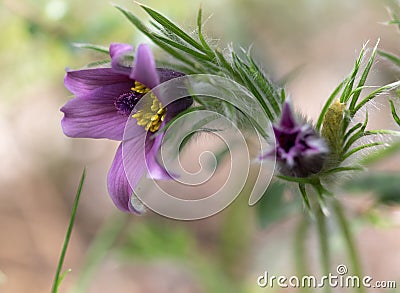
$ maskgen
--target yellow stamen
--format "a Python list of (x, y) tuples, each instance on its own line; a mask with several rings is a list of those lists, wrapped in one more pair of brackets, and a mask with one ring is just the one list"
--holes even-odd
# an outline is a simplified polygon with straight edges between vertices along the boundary
[[(166, 113), (166, 108), (164, 108), (162, 104), (152, 92), (150, 95), (151, 101), (144, 103), (143, 107), (131, 116), (137, 120), (137, 124), (144, 127), (146, 131), (155, 132), (160, 128), (162, 122), (164, 121)], [(136, 81), (135, 83), (135, 88), (132, 88), (132, 90), (136, 91), (140, 88), (136, 88)]]
[(150, 90), (149, 88), (137, 81), (135, 81), (134, 85), (135, 86), (131, 88), (131, 90), (138, 93), (145, 94), (149, 92)]

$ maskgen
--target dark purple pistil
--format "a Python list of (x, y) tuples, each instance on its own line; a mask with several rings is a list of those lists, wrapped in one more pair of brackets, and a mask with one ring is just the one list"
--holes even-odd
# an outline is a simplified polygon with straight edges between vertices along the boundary
[(283, 133), (277, 137), (278, 142), (279, 146), (280, 147), (287, 153), (288, 153), (290, 149), (296, 145), (296, 140), (299, 133), (297, 130), (296, 132), (292, 133)]
[(132, 111), (136, 105), (137, 103), (143, 95), (139, 93), (131, 91), (132, 92), (125, 93), (121, 95), (116, 99), (114, 103), (115, 107), (120, 114), (124, 115), (129, 116)]

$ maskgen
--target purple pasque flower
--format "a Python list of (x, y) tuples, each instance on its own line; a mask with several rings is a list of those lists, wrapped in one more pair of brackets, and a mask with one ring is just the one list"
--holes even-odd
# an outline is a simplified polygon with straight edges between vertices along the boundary
[(264, 159), (268, 157), (276, 156), (277, 163), (280, 173), (284, 175), (296, 177), (307, 177), (321, 171), (326, 160), (329, 149), (324, 139), (320, 137), (310, 124), (300, 124), (296, 122), (290, 106), (288, 102), (285, 102), (282, 112), (281, 119), (279, 125), (274, 125), (273, 130), (276, 142), (274, 150), (268, 152), (260, 158)]
[[(124, 65), (125, 57), (133, 52), (133, 47), (127, 44), (113, 43), (110, 47), (111, 64), (110, 68), (94, 68), (78, 70), (67, 70), (64, 84), (76, 97), (67, 102), (61, 109), (64, 114), (61, 124), (64, 132), (67, 136), (83, 138), (105, 138), (113, 140), (122, 141), (124, 137), (124, 129), (133, 109), (140, 99), (154, 87), (168, 80), (182, 76), (184, 74), (168, 69), (156, 68), (155, 61), (150, 49), (145, 43), (138, 46), (132, 67)], [(122, 142), (118, 148), (108, 175), (108, 191), (114, 203), (120, 210), (128, 212), (138, 212), (131, 203), (133, 189), (148, 168), (149, 176), (155, 179), (167, 179), (171, 178), (164, 168), (159, 164), (156, 157), (161, 144), (163, 135), (151, 135), (160, 129), (162, 125), (187, 108), (192, 104), (192, 98), (183, 98), (165, 106), (155, 95), (151, 93), (153, 103), (146, 113), (137, 113), (133, 115), (138, 125), (129, 135), (134, 138), (130, 144), (134, 148), (129, 151), (130, 172), (134, 172), (134, 178), (128, 181), (122, 155)], [(144, 147), (138, 143), (143, 141), (147, 142)], [(142, 147), (146, 155), (139, 154)]]

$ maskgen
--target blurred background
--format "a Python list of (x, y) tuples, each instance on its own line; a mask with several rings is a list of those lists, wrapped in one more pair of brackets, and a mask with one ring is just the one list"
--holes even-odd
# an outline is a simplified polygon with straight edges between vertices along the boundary
[[(0, 187), (0, 292), (49, 292), (52, 283), (68, 222), (74, 196), (83, 168), (87, 167), (87, 176), (64, 268), (71, 268), (60, 288), (60, 292), (176, 292), (281, 292), (276, 288), (258, 288), (256, 278), (267, 270), (272, 274), (295, 275), (293, 263), (295, 230), (302, 211), (301, 203), (285, 193), (283, 197), (292, 201), (286, 204), (279, 189), (257, 207), (247, 207), (247, 199), (239, 200), (222, 213), (207, 219), (193, 222), (173, 221), (149, 212), (143, 217), (121, 215), (112, 204), (106, 190), (106, 176), (118, 143), (104, 140), (74, 139), (64, 137), (60, 124), (62, 115), (59, 109), (72, 95), (63, 87), (64, 67), (78, 68), (104, 57), (86, 50), (76, 48), (71, 44), (79, 42), (107, 45), (111, 42), (124, 42), (136, 44), (145, 40), (108, 1), (100, 0), (1, 0), (0, 5)], [(390, 18), (386, 7), (395, 7), (393, 1), (371, 0), (301, 0), (297, 1), (267, 0), (193, 0), (143, 1), (147, 5), (163, 13), (191, 32), (195, 30), (197, 9), (202, 5), (205, 22), (204, 33), (222, 48), (231, 43), (253, 48), (253, 53), (262, 64), (266, 72), (275, 80), (289, 79), (286, 88), (297, 109), (311, 118), (316, 118), (325, 100), (344, 77), (350, 72), (360, 50), (368, 40), (371, 48), (380, 37), (380, 48), (400, 55), (400, 36), (395, 26), (384, 25)], [(365, 274), (377, 280), (400, 280), (400, 209), (395, 205), (382, 205), (377, 199), (381, 191), (372, 184), (368, 191), (358, 190), (338, 194), (348, 210)], [(399, 196), (399, 152), (393, 156), (370, 167), (384, 176), (376, 185), (390, 186), (389, 195)], [(368, 84), (380, 85), (399, 79), (399, 70), (381, 58), (373, 68)], [(372, 126), (395, 129), (387, 105), (382, 103), (370, 120)], [(335, 254), (334, 264), (349, 264), (344, 246), (332, 223), (331, 239)], [(308, 248), (310, 262), (318, 258), (318, 249), (311, 230)], [(131, 1), (115, 1), (146, 20), (146, 15)]]

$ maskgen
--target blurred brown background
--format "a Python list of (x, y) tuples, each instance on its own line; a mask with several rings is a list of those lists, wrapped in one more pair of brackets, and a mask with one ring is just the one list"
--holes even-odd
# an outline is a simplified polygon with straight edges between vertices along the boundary
[[(111, 42), (132, 42), (136, 44), (144, 39), (107, 0), (79, 0), (3, 0), (0, 4), (0, 161), (0, 292), (49, 292), (66, 230), (73, 199), (83, 167), (87, 166), (87, 176), (64, 268), (73, 268), (60, 287), (60, 292), (70, 292), (78, 279), (90, 246), (101, 226), (115, 218), (116, 210), (108, 196), (106, 188), (106, 177), (117, 143), (105, 140), (70, 139), (64, 136), (60, 126), (62, 115), (58, 109), (72, 96), (63, 86), (64, 67), (78, 68), (101, 57), (90, 52), (72, 47), (72, 42), (87, 42), (105, 45)], [(380, 48), (400, 55), (400, 37), (395, 26), (383, 25), (390, 18), (385, 7), (394, 3), (377, 0), (307, 0), (293, 1), (229, 0), (157, 1), (142, 1), (160, 11), (190, 31), (195, 31), (197, 9), (202, 2), (205, 18), (210, 16), (205, 25), (205, 34), (223, 47), (232, 42), (246, 47), (252, 44), (254, 55), (264, 64), (264, 68), (274, 79), (279, 80), (297, 68), (301, 68), (286, 87), (297, 109), (315, 120), (324, 101), (340, 81), (349, 73), (362, 46), (368, 41), (371, 48), (380, 37)], [(124, 258), (122, 254), (113, 250), (97, 266), (88, 285), (88, 292), (208, 292), (204, 285), (214, 272), (205, 265), (200, 276), (192, 266), (197, 264), (202, 257), (212, 264), (213, 256), (223, 253), (219, 249), (221, 221), (229, 212), (211, 218), (191, 223), (180, 223), (151, 214), (122, 220), (125, 226), (134, 227), (133, 235), (142, 235), (149, 243), (142, 243), (140, 253)], [(292, 236), (298, 217), (293, 216), (263, 229), (254, 224), (247, 230), (252, 233), (249, 251), (240, 270), (247, 292), (281, 292), (276, 289), (259, 289), (256, 284), (256, 277), (267, 269), (276, 274), (289, 274), (294, 272), (292, 264)], [(361, 220), (353, 220), (365, 273), (378, 280), (400, 280), (400, 209), (387, 208), (376, 211), (382, 219), (376, 227)], [(386, 61), (380, 60), (374, 67), (369, 83), (380, 85), (398, 78), (399, 72)], [(361, 215), (369, 206), (368, 196), (362, 197), (346, 197), (351, 216)], [(379, 113), (371, 116), (372, 126), (396, 127), (383, 104)], [(375, 169), (399, 171), (398, 157), (378, 164)], [(130, 1), (116, 1), (144, 18), (144, 13)], [(170, 231), (169, 238), (151, 240), (153, 236), (144, 236), (157, 231)], [(157, 242), (162, 244), (149, 252), (153, 257), (146, 258), (146, 248)], [(191, 252), (184, 254), (183, 250), (193, 248), (196, 255), (190, 258)], [(310, 253), (316, 259), (316, 248), (311, 246)], [(253, 218), (249, 206), (243, 213)], [(177, 244), (170, 249), (164, 248), (165, 243)], [(343, 253), (338, 245), (338, 256)]]

